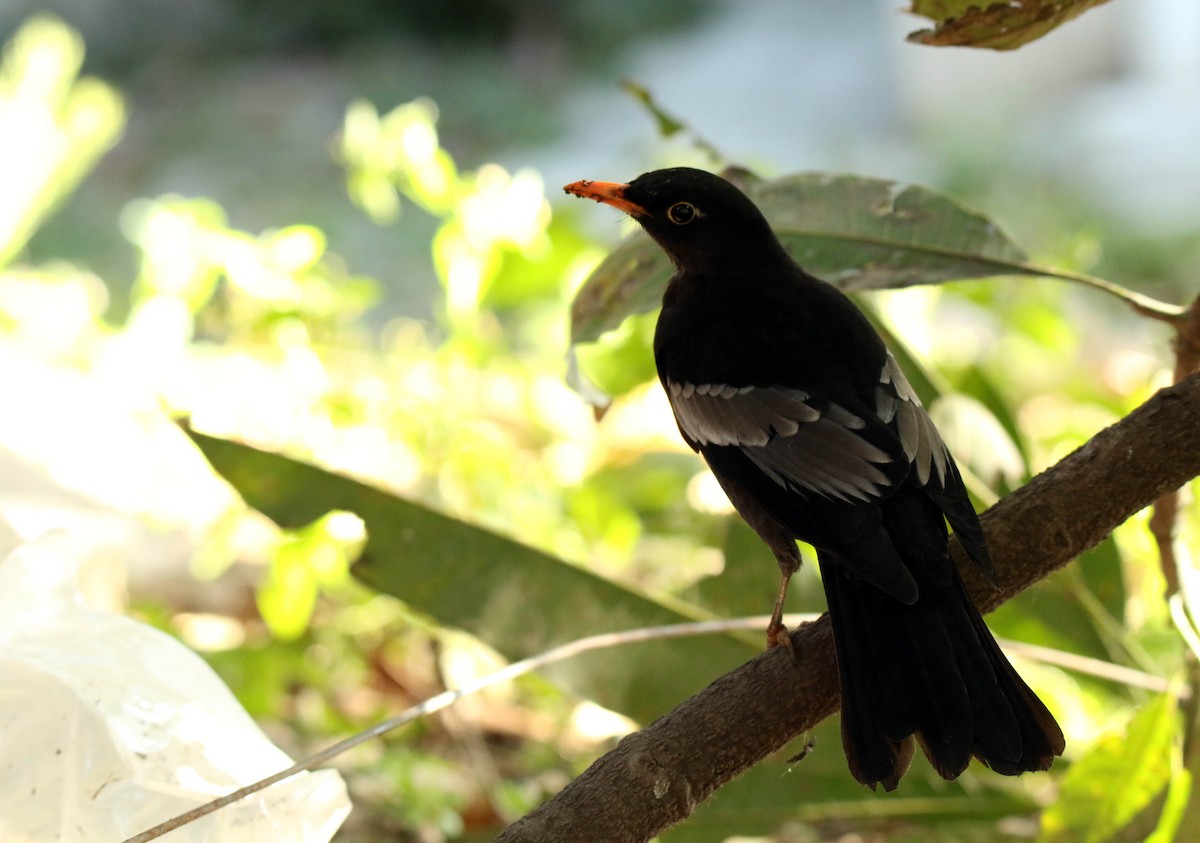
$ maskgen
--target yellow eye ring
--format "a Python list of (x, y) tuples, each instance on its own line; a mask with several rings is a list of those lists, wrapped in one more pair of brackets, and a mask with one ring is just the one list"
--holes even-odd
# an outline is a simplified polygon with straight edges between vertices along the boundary
[(671, 206), (667, 212), (667, 218), (673, 223), (679, 225), (686, 225), (692, 221), (700, 215), (695, 206), (688, 202), (678, 202)]

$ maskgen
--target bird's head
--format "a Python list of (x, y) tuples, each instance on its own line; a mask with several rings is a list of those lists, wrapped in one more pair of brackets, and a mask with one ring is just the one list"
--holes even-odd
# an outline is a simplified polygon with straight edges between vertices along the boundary
[(609, 204), (631, 215), (667, 253), (679, 269), (703, 274), (716, 273), (755, 264), (765, 257), (782, 253), (782, 249), (761, 212), (741, 190), (721, 177), (694, 168), (670, 168), (646, 173), (628, 183), (580, 181), (564, 186), (567, 193)]

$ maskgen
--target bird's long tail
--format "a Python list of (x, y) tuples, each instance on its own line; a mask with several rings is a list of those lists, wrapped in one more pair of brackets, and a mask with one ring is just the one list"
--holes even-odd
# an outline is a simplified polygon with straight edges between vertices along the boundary
[(852, 774), (863, 784), (894, 790), (914, 755), (914, 737), (938, 773), (946, 779), (955, 779), (974, 757), (1005, 776), (1047, 768), (1064, 749), (1064, 737), (1052, 715), (1007, 661), (968, 595), (947, 551), (945, 527), (940, 514), (919, 491), (902, 490), (884, 506), (884, 528), (920, 588), (918, 602), (908, 606), (847, 573), (846, 566), (834, 556), (818, 554), (833, 628), (842, 690), (842, 739)]

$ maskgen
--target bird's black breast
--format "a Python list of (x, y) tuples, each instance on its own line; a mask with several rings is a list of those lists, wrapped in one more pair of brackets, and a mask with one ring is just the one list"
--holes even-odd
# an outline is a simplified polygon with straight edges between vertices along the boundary
[(839, 291), (793, 267), (778, 268), (768, 277), (721, 278), (676, 276), (668, 289), (656, 329), (654, 351), (660, 377), (680, 382), (793, 387), (833, 399), (850, 394), (865, 402), (872, 401), (886, 353), (882, 341), (857, 307)]

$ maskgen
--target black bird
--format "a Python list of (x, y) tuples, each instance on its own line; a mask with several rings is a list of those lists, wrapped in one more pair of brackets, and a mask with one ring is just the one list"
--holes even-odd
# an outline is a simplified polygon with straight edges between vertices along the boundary
[(941, 777), (955, 779), (973, 757), (1005, 776), (1048, 768), (1065, 746), (1055, 719), (1007, 661), (969, 598), (949, 554), (947, 521), (972, 562), (995, 580), (982, 529), (954, 461), (898, 364), (862, 313), (836, 288), (808, 274), (790, 258), (753, 202), (729, 181), (697, 169), (675, 168), (646, 173), (628, 184), (582, 180), (564, 187), (568, 193), (606, 203), (631, 215), (670, 257), (677, 269), (666, 289), (653, 343), (657, 368), (683, 437), (706, 461), (739, 513), (773, 551), (783, 574), (768, 634), (769, 644), (791, 646), (781, 619), (788, 580), (801, 564), (796, 539), (815, 546), (832, 625), (842, 693), (842, 739), (851, 772), (863, 784), (894, 789), (914, 756), (914, 736)]

